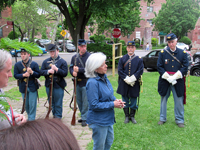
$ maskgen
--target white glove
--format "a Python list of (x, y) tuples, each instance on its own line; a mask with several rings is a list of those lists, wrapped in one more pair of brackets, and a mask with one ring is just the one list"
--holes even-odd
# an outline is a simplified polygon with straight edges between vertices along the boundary
[(173, 85), (175, 85), (177, 82), (175, 78), (173, 77), (175, 76), (169, 76), (169, 78), (167, 78), (167, 81)]
[(170, 75), (166, 72), (162, 75), (161, 79), (162, 78), (167, 80), (168, 77), (169, 79)]
[(126, 78), (124, 80), (127, 84), (133, 87), (135, 83), (135, 81), (130, 81), (133, 79), (129, 79), (132, 77), (126, 76)]
[(133, 74), (132, 76), (128, 77), (130, 76), (126, 76), (125, 80), (129, 83), (135, 82), (137, 80), (135, 76)]
[(136, 82), (131, 82), (133, 83), (128, 84), (133, 87), (135, 83)]
[(172, 76), (170, 76), (166, 71), (162, 76), (162, 78), (167, 80), (167, 81), (173, 85), (175, 85), (177, 83), (176, 79)]
[(175, 79), (179, 79), (183, 78), (182, 74), (179, 70), (173, 75)]

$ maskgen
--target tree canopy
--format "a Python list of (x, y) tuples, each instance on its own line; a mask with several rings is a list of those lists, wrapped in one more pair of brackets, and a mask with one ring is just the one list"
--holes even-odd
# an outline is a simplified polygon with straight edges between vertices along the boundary
[(178, 39), (179, 39), (185, 35), (188, 31), (193, 30), (198, 19), (200, 14), (199, 5), (199, 0), (166, 0), (166, 3), (163, 3), (161, 9), (158, 14), (154, 14), (157, 16), (153, 19), (154, 29), (154, 30), (166, 33), (168, 33), (172, 32), (177, 35)]
[[(100, 0), (48, 0), (47, 1), (57, 6), (60, 11), (64, 16), (66, 21), (66, 25), (67, 25), (71, 35), (74, 42), (75, 44), (77, 41), (77, 34), (79, 34), (79, 38), (84, 38), (84, 35), (85, 27), (92, 16), (95, 19), (99, 18), (98, 19), (103, 22), (106, 21), (111, 22), (111, 24), (120, 23), (124, 29), (124, 33), (129, 32), (130, 32), (131, 27), (133, 29), (139, 25), (139, 21), (135, 21), (135, 24), (131, 23), (132, 25), (128, 27), (125, 23), (130, 23), (130, 20), (135, 18), (134, 17), (138, 18), (139, 14), (138, 13), (138, 4), (136, 4), (139, 0), (104, 0), (98, 1)], [(133, 11), (137, 10), (135, 14), (133, 16), (129, 16), (129, 18), (124, 17), (124, 20), (120, 20), (123, 16), (126, 16), (130, 15), (125, 13), (128, 12)], [(153, 2), (153, 0), (144, 0), (149, 3)], [(12, 0), (9, 2), (14, 2), (16, 0)], [(125, 9), (125, 8), (129, 8), (130, 10)], [(132, 5), (132, 8), (128, 7)], [(5, 4), (10, 5), (10, 3)], [(3, 1), (6, 2), (5, 0)]]
[[(85, 27), (92, 16), (94, 19), (98, 18), (103, 21), (106, 20), (114, 20), (118, 21), (118, 20), (114, 18), (117, 17), (120, 13), (120, 12), (124, 14), (123, 9), (126, 6), (137, 3), (138, 0), (125, 0), (127, 1), (121, 0), (117, 0), (113, 1), (109, 0), (101, 0), (103, 1), (95, 0), (69, 0), (65, 2), (65, 0), (59, 0), (61, 1), (55, 0), (46, 0), (55, 5), (56, 5), (64, 16), (66, 21), (66, 25), (67, 25), (71, 35), (74, 42), (75, 44), (77, 41), (77, 34), (79, 34), (79, 38), (84, 38), (84, 35)], [(151, 2), (154, 0), (146, 0), (147, 2)], [(134, 12), (134, 7), (136, 7), (135, 5), (132, 9)]]

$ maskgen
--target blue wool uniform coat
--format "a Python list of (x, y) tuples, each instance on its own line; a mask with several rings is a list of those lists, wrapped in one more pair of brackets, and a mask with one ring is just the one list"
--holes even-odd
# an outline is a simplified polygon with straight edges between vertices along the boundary
[[(21, 93), (25, 93), (26, 82), (24, 81), (26, 81), (26, 77), (23, 77), (23, 74), (28, 71), (27, 70), (23, 64), (22, 65), (22, 61), (20, 61), (16, 63), (14, 67), (14, 75), (15, 79), (18, 79), (19, 81), (19, 90)], [(36, 83), (35, 78), (39, 78), (40, 76), (39, 67), (37, 63), (33, 61), (32, 60), (30, 67), (34, 72), (33, 71), (33, 75), (30, 75), (29, 78), (28, 87), (31, 92), (35, 92), (39, 87), (37, 81)], [(28, 64), (30, 60), (29, 60), (27, 64)]]
[[(66, 77), (68, 73), (68, 69), (67, 62), (59, 56), (55, 59), (55, 65), (58, 69), (58, 72), (55, 71), (54, 74), (53, 87), (58, 88), (63, 88), (67, 85), (64, 79), (64, 77)], [(51, 66), (52, 62), (49, 62), (54, 60), (50, 57), (43, 61), (42, 66), (40, 72), (40, 74), (46, 78), (45, 82), (45, 86), (48, 87), (49, 87), (51, 80), (50, 80), (51, 78), (51, 74), (48, 74), (48, 70), (51, 69)], [(57, 83), (57, 82), (60, 84), (59, 86)]]
[(83, 65), (82, 65), (77, 57), (77, 54), (76, 54), (72, 57), (71, 62), (69, 69), (70, 71), (70, 73), (73, 77), (73, 66), (75, 66), (75, 59), (76, 61), (76, 66), (80, 67), (79, 68), (79, 71), (77, 75), (77, 84), (81, 87), (86, 86), (87, 79), (86, 78), (84, 74), (85, 72), (85, 64), (87, 59), (90, 55), (90, 53), (86, 51), (86, 53), (81, 56), (78, 54), (78, 57), (80, 57), (80, 58), (82, 61)]
[[(132, 62), (127, 63), (127, 64), (124, 68), (124, 65), (130, 57), (128, 54), (127, 54), (120, 58), (118, 65), (119, 84), (118, 86), (117, 93), (123, 95), (121, 96), (137, 97), (139, 96), (140, 88), (140, 86), (138, 80), (143, 73), (143, 67), (144, 69), (143, 60), (137, 56), (130, 61)], [(137, 81), (136, 81), (134, 86), (133, 87), (127, 84), (124, 80), (127, 77), (125, 76), (130, 76), (133, 75), (136, 77)]]
[[(166, 50), (162, 50), (159, 54), (159, 57), (157, 63), (157, 69), (160, 75), (158, 83), (158, 91), (161, 96), (165, 96), (170, 85), (170, 83), (166, 80), (161, 78), (162, 76), (166, 71), (171, 72), (176, 72), (179, 70), (182, 74), (183, 76), (187, 74), (188, 68), (188, 62), (187, 55), (186, 51), (183, 51), (183, 50), (176, 47), (176, 50), (173, 52), (171, 51), (169, 47), (167, 47), (167, 50), (180, 61), (182, 63), (183, 67), (182, 68), (181, 64), (177, 61), (171, 56), (166, 51)], [(176, 92), (178, 97), (180, 97), (184, 95), (184, 79), (182, 78), (183, 79), (178, 79), (176, 84), (174, 85), (175, 87)]]
[(105, 81), (101, 78), (98, 76), (93, 78), (89, 78), (87, 83), (86, 86), (88, 101), (89, 105), (89, 109), (87, 117), (87, 124), (95, 124), (101, 126), (109, 126), (114, 124), (115, 123), (114, 110), (114, 102), (116, 99), (112, 92), (114, 92), (111, 84), (106, 75), (104, 75)]

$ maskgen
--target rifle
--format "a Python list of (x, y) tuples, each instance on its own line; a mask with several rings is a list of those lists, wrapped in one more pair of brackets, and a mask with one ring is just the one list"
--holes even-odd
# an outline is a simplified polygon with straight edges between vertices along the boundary
[[(45, 119), (49, 119), (49, 115), (52, 109), (52, 103), (53, 89), (53, 84), (54, 74), (51, 74), (51, 79), (49, 80), (51, 80), (49, 88), (49, 108), (46, 116)], [(54, 65), (55, 63), (55, 58), (56, 52), (55, 52), (52, 64)]]
[[(74, 105), (73, 112), (74, 110), (71, 122), (71, 125), (75, 125), (76, 123), (76, 115), (75, 117), (77, 109), (76, 104), (76, 90), (77, 82), (77, 78), (75, 75), (74, 80), (74, 92), (73, 97), (74, 95), (73, 99), (74, 101)], [(77, 54), (75, 60), (75, 67), (77, 64), (78, 50), (78, 41), (79, 33), (77, 36)]]
[[(26, 85), (25, 90), (24, 98), (22, 107), (21, 114), (23, 114), (25, 110), (25, 106), (27, 94), (28, 85), (29, 79), (29, 77), (25, 78)], [(27, 66), (24, 65), (22, 61), (22, 63), (27, 70), (28, 66), (29, 68), (32, 61), (31, 59), (28, 65), (27, 63)]]

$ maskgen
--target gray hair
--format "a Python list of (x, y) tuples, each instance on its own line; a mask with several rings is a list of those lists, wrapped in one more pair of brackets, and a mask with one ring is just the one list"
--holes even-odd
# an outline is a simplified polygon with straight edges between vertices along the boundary
[(95, 70), (101, 66), (106, 59), (106, 55), (100, 52), (96, 52), (98, 53), (94, 53), (89, 56), (86, 62), (85, 69), (85, 76), (88, 78), (96, 77), (95, 74)]
[(2, 50), (0, 50), (0, 71), (4, 69), (7, 61), (9, 58), (12, 60), (12, 56), (11, 55), (8, 51)]

